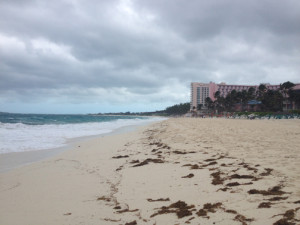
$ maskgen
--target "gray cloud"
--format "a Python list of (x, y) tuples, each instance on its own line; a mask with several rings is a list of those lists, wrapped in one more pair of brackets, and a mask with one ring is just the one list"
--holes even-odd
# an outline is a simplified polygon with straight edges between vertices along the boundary
[(143, 105), (166, 106), (170, 104), (189, 101), (189, 84), (193, 81), (256, 84), (264, 82), (277, 83), (286, 81), (299, 82), (300, 60), (299, 46), (300, 40), (300, 2), (295, 0), (277, 1), (266, 0), (260, 1), (256, 0), (252, 1), (225, 0), (219, 1), (143, 0), (77, 1), (73, 0), (53, 1), (13, 0), (15, 1), (0, 0), (0, 101), (4, 103), (9, 101), (36, 102), (48, 101), (52, 102), (87, 103), (105, 102), (124, 105), (138, 101), (139, 109)]

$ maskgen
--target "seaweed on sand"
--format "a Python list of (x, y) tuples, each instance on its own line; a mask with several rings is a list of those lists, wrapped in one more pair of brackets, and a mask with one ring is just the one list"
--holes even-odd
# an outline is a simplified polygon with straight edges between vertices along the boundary
[(246, 217), (240, 214), (239, 214), (233, 219), (242, 223), (242, 225), (247, 225), (246, 221), (247, 222), (251, 222), (254, 220), (252, 219), (246, 218)]
[(210, 175), (213, 177), (212, 184), (215, 185), (223, 184), (223, 180), (224, 181), (221, 177), (221, 173), (222, 174), (220, 171), (216, 172), (215, 172)]
[(256, 174), (258, 170), (255, 168), (249, 166), (251, 165), (249, 165), (245, 163), (244, 163), (243, 167), (247, 169), (247, 170), (251, 170), (255, 172)]
[(193, 175), (195, 174), (191, 173), (187, 175), (182, 177), (183, 178), (191, 178), (195, 176)]
[(117, 211), (117, 213), (121, 213), (130, 212), (135, 212), (139, 210), (137, 209), (132, 210), (126, 209), (122, 210)]
[(241, 184), (237, 182), (233, 182), (231, 183), (226, 184), (226, 186), (230, 187), (242, 185)]
[(296, 213), (300, 208), (298, 208), (294, 209), (288, 210), (282, 215), (289, 220), (290, 220), (294, 219), (295, 215), (295, 211)]
[(99, 198), (98, 196), (97, 201), (101, 201), (99, 200), (103, 201), (110, 202), (111, 200), (112, 199), (104, 196), (100, 197)]
[(271, 208), (272, 203), (268, 202), (263, 202), (259, 204), (258, 208)]
[(295, 214), (300, 208), (299, 206), (298, 208), (294, 209), (287, 210), (283, 215), (282, 213), (283, 217), (283, 218), (279, 220), (272, 224), (275, 225), (295, 225), (294, 221), (300, 222), (298, 221), (300, 220), (297, 220), (293, 217), (295, 217)]
[(155, 145), (160, 148), (167, 149), (171, 149), (169, 146), (163, 143), (159, 142), (156, 142), (148, 144), (151, 145)]
[(211, 166), (212, 165), (216, 165), (218, 163), (216, 161), (212, 161), (209, 163), (201, 166), (204, 167)]
[(225, 210), (226, 213), (237, 214), (237, 211), (229, 209), (230, 210)]
[(261, 173), (260, 176), (266, 176), (270, 175), (273, 170), (274, 169), (269, 168), (265, 168), (265, 170), (266, 172)]
[(121, 166), (117, 168), (116, 171), (119, 171), (123, 169), (123, 166)]
[(220, 202), (212, 204), (210, 203), (206, 203), (203, 207), (203, 209), (207, 210), (208, 212), (215, 213), (217, 208), (220, 208), (222, 205), (222, 203)]
[(168, 206), (164, 206), (160, 208), (160, 210), (156, 213), (155, 213), (150, 217), (155, 217), (155, 216), (164, 214), (175, 213), (179, 219), (180, 218), (181, 218), (192, 215), (192, 211), (193, 211), (195, 207), (194, 205), (190, 205), (190, 206), (185, 203), (186, 202), (180, 201), (175, 202), (177, 203), (172, 203), (172, 204)]
[(249, 185), (254, 184), (252, 182), (240, 184), (239, 182), (232, 182), (225, 185), (229, 187), (244, 185)]
[(189, 152), (176, 150), (172, 152), (175, 154), (186, 154), (197, 153), (195, 151), (191, 151)]
[(210, 203), (206, 203), (203, 207), (203, 208), (199, 210), (196, 214), (200, 217), (206, 217), (208, 213), (208, 212), (213, 213), (217, 212), (216, 211), (216, 209), (220, 208), (222, 205), (223, 204), (219, 202), (217, 203), (212, 204)]
[(288, 197), (274, 197), (267, 200), (271, 201), (279, 201), (288, 199)]
[(281, 191), (281, 188), (283, 187), (279, 186), (274, 186), (274, 187), (269, 189), (266, 191), (267, 190), (262, 190), (252, 189), (247, 192), (250, 194), (255, 194), (270, 195), (282, 195), (286, 193), (286, 192)]
[(137, 167), (146, 165), (150, 163), (150, 162), (155, 163), (162, 163), (166, 162), (160, 159), (153, 159), (149, 158), (145, 160), (144, 161), (133, 166), (133, 167)]
[(202, 167), (201, 167), (197, 164), (186, 164), (181, 167), (184, 167), (189, 166), (191, 170), (192, 169), (202, 169)]
[(213, 158), (204, 160), (205, 162), (209, 162), (217, 160)]
[(255, 177), (251, 175), (244, 175), (234, 174), (229, 177), (232, 179), (255, 179)]
[(135, 221), (131, 221), (133, 222), (126, 223), (125, 225), (137, 225), (137, 222)]
[(120, 155), (118, 156), (111, 157), (114, 159), (126, 158), (130, 157), (127, 155), (123, 155), (125, 156)]
[(252, 219), (246, 218), (246, 217), (238, 213), (237, 211), (229, 209), (224, 208), (221, 202), (220, 202), (212, 204), (210, 203), (205, 204), (202, 209), (199, 210), (196, 214), (200, 217), (205, 217), (209, 218), (210, 217), (206, 215), (209, 213), (215, 213), (218, 208), (226, 213), (234, 214), (236, 215), (234, 219), (236, 221), (238, 221), (242, 223), (242, 225), (247, 225), (246, 221), (247, 222), (251, 222), (254, 220)]
[(168, 198), (164, 198), (166, 199), (160, 198), (155, 200), (148, 198), (147, 201), (150, 202), (164, 201), (170, 201), (170, 199)]
[(285, 218), (283, 218), (279, 220), (272, 224), (275, 225), (295, 225), (295, 223), (290, 222)]

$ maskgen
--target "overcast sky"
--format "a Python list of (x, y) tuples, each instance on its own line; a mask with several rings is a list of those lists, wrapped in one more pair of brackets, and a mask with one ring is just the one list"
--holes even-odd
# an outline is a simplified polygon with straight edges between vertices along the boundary
[(0, 111), (38, 113), (85, 113), (131, 111), (130, 112), (159, 110), (174, 104), (190, 101), (190, 82), (225, 82), (229, 84), (255, 84), (266, 83), (277, 84), (289, 81), (300, 84), (300, 0), (294, 0), (158, 0), (0, 0)]

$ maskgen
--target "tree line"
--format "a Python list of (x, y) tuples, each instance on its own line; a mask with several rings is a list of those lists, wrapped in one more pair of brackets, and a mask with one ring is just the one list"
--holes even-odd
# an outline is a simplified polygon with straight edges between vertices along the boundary
[(179, 103), (181, 104), (177, 104), (166, 108), (164, 111), (167, 115), (182, 115), (186, 113), (190, 110), (190, 103)]
[(245, 111), (250, 100), (253, 102), (252, 107), (253, 110), (255, 104), (260, 106), (260, 111), (271, 111), (273, 112), (282, 111), (285, 106), (287, 111), (287, 105), (293, 102), (297, 105), (300, 105), (300, 92), (292, 89), (296, 85), (293, 83), (288, 81), (280, 85), (280, 87), (278, 90), (274, 90), (268, 89), (266, 85), (262, 84), (257, 88), (252, 87), (247, 90), (237, 91), (233, 90), (225, 96), (221, 96), (219, 91), (215, 92), (214, 96), (216, 101), (213, 101), (209, 96), (205, 100), (206, 105), (209, 110), (216, 110), (219, 112), (226, 111), (231, 112), (235, 110), (235, 105), (239, 104), (242, 111)]

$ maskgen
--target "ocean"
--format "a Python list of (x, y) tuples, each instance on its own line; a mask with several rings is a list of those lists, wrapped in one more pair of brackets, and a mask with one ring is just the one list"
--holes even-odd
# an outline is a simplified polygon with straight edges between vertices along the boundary
[(165, 118), (153, 117), (125, 116), (113, 116), (91, 115), (64, 115), (42, 114), (22, 114), (0, 113), (0, 154), (16, 152), (24, 152), (57, 148), (65, 146), (72, 139), (105, 134), (112, 132), (125, 127), (143, 125), (152, 122), (163, 120)]

